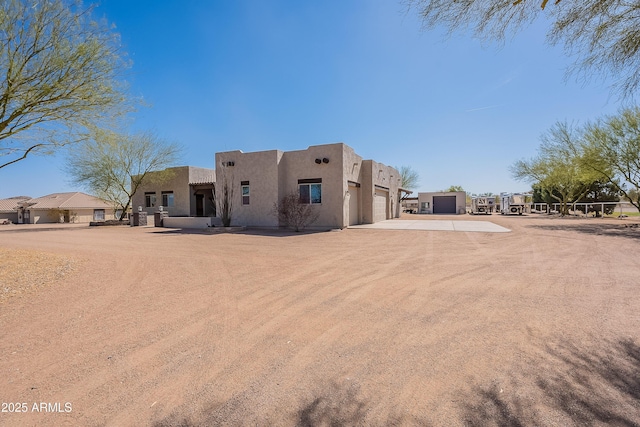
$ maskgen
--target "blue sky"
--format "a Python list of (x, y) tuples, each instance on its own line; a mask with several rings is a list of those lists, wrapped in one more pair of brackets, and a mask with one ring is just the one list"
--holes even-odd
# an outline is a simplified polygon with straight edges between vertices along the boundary
[[(214, 168), (214, 152), (239, 149), (244, 151), (304, 149), (310, 145), (343, 142), (353, 147), (360, 156), (394, 166), (409, 165), (421, 175), (418, 191), (437, 191), (456, 184), (473, 193), (529, 190), (529, 184), (512, 180), (508, 167), (517, 160), (534, 156), (542, 133), (559, 120), (581, 122), (616, 112), (620, 106), (609, 90), (609, 83), (596, 77), (584, 84), (564, 75), (572, 61), (560, 49), (545, 45), (546, 22), (539, 21), (503, 44), (481, 42), (464, 32), (446, 38), (441, 30), (424, 31), (416, 14), (394, 0), (331, 0), (320, 2), (262, 0), (240, 1), (101, 0), (95, 15), (107, 18), (121, 35), (123, 47), (134, 64), (128, 74), (131, 94), (143, 97), (150, 106), (137, 112), (131, 131), (148, 130), (186, 147), (180, 164)], [(53, 157), (34, 157), (0, 170), (0, 198), (24, 194), (35, 197), (55, 192), (84, 190), (71, 184), (63, 169), (65, 156), (63, 152)]]

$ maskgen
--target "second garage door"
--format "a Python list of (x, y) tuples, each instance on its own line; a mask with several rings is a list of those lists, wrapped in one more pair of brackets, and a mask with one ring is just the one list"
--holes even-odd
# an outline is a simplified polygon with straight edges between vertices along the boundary
[(359, 218), (359, 188), (355, 186), (348, 186), (349, 196), (349, 225), (355, 225), (360, 223)]
[(376, 189), (374, 197), (375, 197), (374, 202), (374, 222), (382, 221), (387, 219), (387, 209), (388, 191), (380, 189)]
[(433, 214), (456, 214), (456, 196), (433, 196)]

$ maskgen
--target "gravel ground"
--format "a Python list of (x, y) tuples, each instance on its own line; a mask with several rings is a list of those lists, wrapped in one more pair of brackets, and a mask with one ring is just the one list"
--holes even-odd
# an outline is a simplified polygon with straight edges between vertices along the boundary
[[(300, 233), (248, 230), (233, 234), (211, 234), (146, 227), (16, 227), (0, 229), (0, 253), (42, 257), (53, 266), (44, 285), (7, 299), (0, 307), (0, 396), (5, 412), (0, 412), (1, 426), (198, 426), (202, 425), (315, 426), (352, 425), (506, 426), (543, 425), (560, 426), (639, 425), (640, 415), (640, 230), (634, 220), (483, 216), (444, 217), (407, 215), (405, 219), (489, 220), (513, 231), (505, 233), (349, 229), (336, 232)], [(74, 267), (62, 277), (50, 273), (66, 263)], [(20, 276), (30, 263), (13, 262)]]
[(35, 292), (41, 287), (54, 284), (64, 279), (64, 277), (72, 272), (77, 262), (73, 257), (59, 255), (33, 250), (11, 250), (0, 247), (0, 304), (4, 303), (10, 298)]

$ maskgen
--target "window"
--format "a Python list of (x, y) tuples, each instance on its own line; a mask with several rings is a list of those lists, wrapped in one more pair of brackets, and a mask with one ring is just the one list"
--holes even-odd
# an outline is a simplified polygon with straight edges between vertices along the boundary
[(162, 206), (169, 207), (173, 207), (174, 205), (174, 196), (173, 191), (163, 191), (162, 194)]
[(306, 204), (322, 204), (322, 194), (321, 179), (306, 179), (304, 180), (299, 180), (298, 182), (299, 186), (300, 202)]
[(156, 196), (155, 192), (146, 192), (145, 195), (145, 207), (149, 208), (151, 207), (155, 207), (156, 203)]
[(241, 181), (241, 187), (242, 205), (249, 205), (250, 203), (250, 190), (249, 181)]
[(94, 212), (94, 221), (104, 221), (105, 219), (105, 210), (103, 209), (95, 209)]

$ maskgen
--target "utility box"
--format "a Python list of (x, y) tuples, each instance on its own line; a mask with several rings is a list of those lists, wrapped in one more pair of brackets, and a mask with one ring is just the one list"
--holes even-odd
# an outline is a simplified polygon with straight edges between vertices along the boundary
[(133, 212), (132, 217), (131, 226), (146, 226), (147, 224), (147, 213), (145, 212)]

